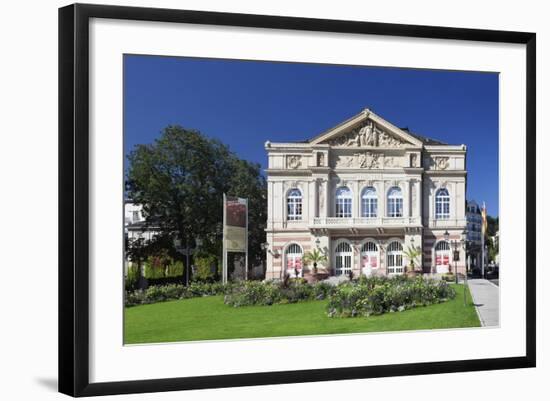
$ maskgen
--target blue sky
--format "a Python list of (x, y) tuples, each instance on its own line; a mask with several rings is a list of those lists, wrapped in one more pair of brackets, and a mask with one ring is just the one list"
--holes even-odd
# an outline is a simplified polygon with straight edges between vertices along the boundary
[(498, 216), (498, 73), (486, 73), (284, 63), (126, 55), (124, 65), (125, 153), (129, 152), (136, 144), (152, 143), (165, 126), (178, 124), (187, 128), (197, 129), (206, 135), (220, 139), (242, 158), (260, 163), (265, 169), (267, 161), (264, 145), (265, 141), (298, 141), (310, 138), (352, 116), (367, 107), (399, 127), (408, 127), (411, 131), (452, 144), (466, 144), (468, 148), (467, 160), (468, 174), (467, 198), (481, 202), (486, 201), (489, 215)]

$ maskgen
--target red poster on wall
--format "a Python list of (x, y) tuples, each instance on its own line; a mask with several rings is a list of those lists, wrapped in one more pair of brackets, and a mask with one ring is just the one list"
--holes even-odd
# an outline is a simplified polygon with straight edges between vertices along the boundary
[(449, 255), (444, 255), (443, 262), (444, 265), (448, 265), (449, 263)]
[(372, 256), (370, 261), (372, 269), (373, 268), (377, 268), (377, 258), (376, 256)]
[(436, 265), (441, 265), (442, 259), (441, 255), (436, 255)]

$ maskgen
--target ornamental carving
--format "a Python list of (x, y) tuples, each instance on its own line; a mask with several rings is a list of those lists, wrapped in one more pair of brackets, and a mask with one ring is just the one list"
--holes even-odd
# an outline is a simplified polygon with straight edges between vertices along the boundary
[(287, 157), (287, 168), (294, 169), (296, 169), (300, 167), (302, 162), (301, 160), (301, 156), (297, 155), (292, 155)]
[(434, 157), (433, 160), (432, 166), (437, 170), (444, 170), (448, 169), (449, 165), (449, 157)]
[(348, 132), (335, 138), (329, 140), (328, 143), (333, 146), (367, 147), (379, 147), (398, 148), (404, 145), (406, 143), (377, 127), (372, 121), (368, 121), (365, 125)]
[(319, 186), (318, 191), (319, 206), (319, 210), (320, 216), (323, 212), (324, 208), (324, 182), (322, 181), (318, 181)]
[(400, 163), (399, 162), (400, 159), (393, 157), (385, 157), (384, 162), (384, 166), (387, 167), (399, 167)]
[(336, 162), (336, 167), (362, 168), (367, 169), (376, 169), (381, 168), (381, 154), (367, 151), (368, 152), (364, 152), (356, 153), (353, 155), (339, 156)]

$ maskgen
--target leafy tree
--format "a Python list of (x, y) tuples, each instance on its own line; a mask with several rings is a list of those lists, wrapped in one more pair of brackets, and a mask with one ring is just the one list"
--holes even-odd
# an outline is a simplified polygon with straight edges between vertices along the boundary
[(127, 173), (126, 188), (127, 194), (133, 201), (142, 205), (147, 224), (156, 226), (165, 245), (172, 248), (175, 239), (181, 240), (183, 245), (188, 244), (193, 247), (195, 238), (202, 238), (201, 252), (208, 252), (221, 258), (223, 213), (223, 193), (249, 199), (249, 235), (250, 263), (256, 263), (262, 260), (261, 244), (265, 239), (266, 199), (266, 182), (260, 171), (260, 166), (240, 159), (225, 145), (219, 141), (206, 137), (196, 130), (190, 130), (177, 126), (168, 126), (153, 144), (137, 145), (128, 157), (129, 165)]

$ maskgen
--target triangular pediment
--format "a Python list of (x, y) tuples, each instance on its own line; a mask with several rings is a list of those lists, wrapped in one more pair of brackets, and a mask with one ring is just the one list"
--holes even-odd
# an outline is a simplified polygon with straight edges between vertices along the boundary
[(309, 141), (312, 145), (323, 144), (339, 147), (370, 148), (401, 148), (422, 147), (422, 142), (405, 131), (395, 126), (366, 108), (360, 113), (314, 138)]

